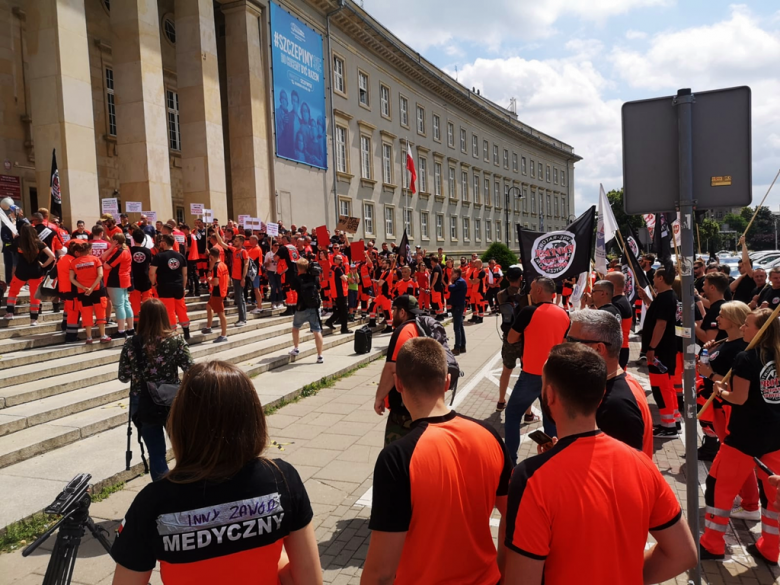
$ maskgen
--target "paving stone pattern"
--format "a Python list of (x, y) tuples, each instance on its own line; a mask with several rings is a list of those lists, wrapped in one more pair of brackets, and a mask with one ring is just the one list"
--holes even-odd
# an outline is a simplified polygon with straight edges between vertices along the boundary
[[(358, 585), (369, 542), (370, 490), (374, 463), (382, 446), (385, 420), (373, 413), (373, 399), (383, 362), (378, 361), (310, 397), (284, 407), (269, 417), (272, 456), (280, 457), (295, 465), (304, 481), (315, 512), (314, 523), (326, 583), (334, 585)], [(460, 383), (461, 389), (472, 386), (467, 397), (458, 407), (459, 412), (489, 422), (503, 435), (503, 415), (495, 411), (498, 375), (502, 364), (494, 359), (499, 345), (493, 319), (486, 319), (484, 324), (467, 328), (469, 352), (461, 356), (460, 362), (467, 375)], [(760, 523), (734, 520), (726, 537), (733, 555), (724, 563), (704, 562), (703, 571), (707, 584), (770, 584), (780, 582), (780, 569), (755, 562), (744, 553), (744, 546), (754, 541), (759, 533)], [(0, 573), (5, 583), (22, 584), (41, 583), (53, 542), (51, 538), (41, 551), (24, 560), (18, 552), (0, 556)], [(685, 508), (685, 473), (684, 447), (680, 440), (657, 441), (655, 461)], [(86, 538), (80, 552), (73, 583), (110, 583), (114, 565), (91, 538)], [(93, 519), (113, 532), (135, 495), (150, 479), (143, 477), (128, 483), (125, 489), (92, 506)], [(523, 440), (519, 457), (524, 458), (535, 455), (535, 443)], [(702, 484), (706, 476), (705, 464), (699, 464), (699, 479)], [(646, 383), (646, 369), (631, 368)], [(667, 583), (687, 584), (688, 576), (681, 576)], [(539, 423), (523, 427), (524, 434), (538, 427)], [(468, 384), (479, 374), (488, 374), (477, 383)], [(498, 515), (495, 511), (493, 533), (496, 539)], [(155, 571), (151, 583), (160, 583), (159, 572)], [(632, 355), (638, 355), (638, 348), (633, 343)], [(651, 405), (656, 419), (657, 408)], [(699, 505), (704, 505), (702, 492)]]

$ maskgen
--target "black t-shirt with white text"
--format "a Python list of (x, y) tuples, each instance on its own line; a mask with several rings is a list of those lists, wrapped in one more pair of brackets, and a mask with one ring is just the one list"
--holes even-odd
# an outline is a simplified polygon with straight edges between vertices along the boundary
[(761, 293), (757, 304), (757, 308), (760, 308), (763, 303), (766, 302), (768, 303), (768, 308), (774, 310), (780, 301), (780, 289), (776, 289), (769, 287)]
[[(731, 368), (734, 361), (737, 355), (746, 349), (748, 343), (740, 338), (730, 341), (725, 341), (718, 345), (708, 350), (710, 366), (714, 373), (721, 376), (725, 376)], [(707, 377), (704, 381), (704, 388), (700, 394), (705, 398), (709, 398), (715, 384)], [(723, 402), (716, 399), (713, 403), (713, 407), (718, 408), (722, 408)]]
[(640, 451), (643, 449), (644, 430), (645, 426), (641, 410), (627, 381), (625, 372), (606, 381), (606, 392), (596, 412), (597, 426), (608, 435)]
[[(667, 368), (670, 375), (674, 375), (676, 362), (677, 344), (675, 333), (675, 326), (678, 320), (678, 301), (675, 293), (671, 289), (658, 294), (653, 300), (647, 310), (642, 332), (642, 348), (644, 352), (649, 350), (655, 327), (657, 321), (665, 321), (666, 325), (663, 335), (655, 350), (655, 357)], [(649, 372), (657, 374), (661, 372), (650, 364), (648, 364)]]
[(718, 329), (717, 317), (718, 317), (721, 308), (725, 301), (723, 300), (719, 300), (712, 303), (703, 318), (701, 325), (701, 329), (705, 331), (718, 330), (718, 331), (715, 339), (719, 340), (727, 337), (727, 332)]
[(750, 456), (760, 457), (768, 453), (780, 450), (780, 382), (777, 375), (776, 364), (771, 353), (766, 364), (762, 361), (760, 348), (739, 353), (734, 360), (732, 368), (734, 377), (742, 378), (750, 382), (748, 397), (745, 403), (741, 405), (732, 404), (731, 414), (728, 427), (729, 433), (725, 439), (726, 444), (737, 449)]
[(166, 250), (155, 255), (150, 263), (157, 268), (157, 288), (158, 296), (162, 298), (173, 298), (178, 299), (183, 298), (184, 290), (184, 282), (182, 268), (188, 266), (185, 257), (179, 253), (172, 250)]

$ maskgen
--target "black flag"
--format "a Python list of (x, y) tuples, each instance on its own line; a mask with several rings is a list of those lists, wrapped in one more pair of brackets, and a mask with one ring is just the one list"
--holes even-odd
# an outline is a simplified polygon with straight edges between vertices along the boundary
[[(403, 235), (398, 247), (398, 253), (399, 259), (404, 258), (405, 262), (402, 264), (409, 266), (411, 263), (411, 256), (409, 243), (407, 233), (405, 228)], [(401, 262), (398, 263), (401, 265)]]
[(550, 278), (555, 280), (576, 277), (583, 272), (589, 272), (594, 233), (594, 226), (596, 206), (592, 207), (564, 229), (545, 233), (526, 230), (517, 224), (518, 235), (520, 243), (523, 268), (528, 282), (539, 276)]
[(673, 270), (674, 268), (672, 257), (671, 240), (673, 236), (672, 227), (672, 223), (664, 212), (656, 215), (656, 220), (653, 241), (654, 250), (661, 265), (667, 270)]
[(53, 149), (52, 154), (52, 158), (50, 186), (50, 193), (51, 197), (50, 206), (50, 214), (62, 219), (62, 204), (59, 175), (56, 159), (56, 150)]
[(635, 257), (639, 258), (644, 252), (643, 247), (633, 227), (628, 223), (621, 231), (626, 245), (631, 247)]
[(634, 248), (629, 241), (630, 236), (627, 236), (625, 249), (621, 260), (622, 266), (622, 271), (626, 278), (625, 293), (628, 299), (631, 301), (635, 298), (635, 286), (644, 289), (649, 286), (646, 274), (640, 267)]

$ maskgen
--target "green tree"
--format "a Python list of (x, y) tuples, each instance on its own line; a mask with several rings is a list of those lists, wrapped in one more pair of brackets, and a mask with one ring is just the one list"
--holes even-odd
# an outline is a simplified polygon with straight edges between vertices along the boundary
[(722, 248), (722, 238), (720, 234), (720, 226), (717, 221), (705, 217), (698, 226), (698, 232), (697, 236), (698, 240), (697, 250), (701, 249), (702, 253), (716, 252)]
[(624, 197), (623, 189), (622, 187), (618, 190), (612, 190), (607, 193), (607, 197), (612, 208), (618, 228), (622, 228), (627, 225), (631, 225), (635, 230), (645, 226), (640, 215), (629, 215), (625, 213), (623, 196)]
[(749, 250), (765, 250), (774, 248), (774, 232), (775, 224), (774, 219), (769, 208), (765, 206), (759, 208), (755, 219), (747, 233), (747, 242)]
[(493, 242), (483, 254), (481, 258), (483, 262), (487, 263), (490, 259), (494, 259), (501, 267), (503, 272), (506, 272), (510, 266), (518, 263), (518, 258), (506, 245), (500, 242)]
[[(738, 215), (731, 213), (729, 213), (724, 216), (722, 224), (725, 224), (729, 230), (732, 230), (742, 234), (747, 226), (749, 220), (752, 215), (752, 211), (746, 220), (742, 214)], [(749, 209), (748, 207), (743, 209)]]

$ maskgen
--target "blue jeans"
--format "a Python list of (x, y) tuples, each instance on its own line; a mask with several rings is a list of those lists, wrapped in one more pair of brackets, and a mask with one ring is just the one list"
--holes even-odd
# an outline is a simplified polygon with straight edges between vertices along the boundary
[(244, 296), (244, 279), (232, 279), (234, 295), (234, 301), (238, 309), (238, 322), (246, 322), (247, 318), (246, 311), (246, 300)]
[(464, 306), (458, 306), (458, 307), (452, 306), (453, 325), (455, 340), (455, 344), (453, 349), (460, 349), (462, 350), (466, 348), (466, 343), (465, 330), (463, 325), (464, 311)]
[(109, 287), (107, 290), (116, 314), (117, 320), (128, 319), (132, 320), (134, 316), (127, 289), (121, 288)]
[[(166, 446), (164, 432), (164, 427), (161, 425), (151, 425), (139, 423), (138, 430), (145, 444), (148, 458), (150, 474), (153, 481), (157, 481), (163, 477), (169, 470), (166, 457)], [(138, 395), (130, 396), (130, 415), (132, 418), (138, 407)]]
[[(520, 428), (523, 416), (526, 410), (532, 405), (535, 400), (540, 399), (542, 388), (542, 376), (522, 372), (510, 396), (505, 409), (505, 443), (514, 464), (517, 464), (517, 453), (520, 443)], [(557, 432), (555, 425), (544, 416), (543, 421), (544, 432), (551, 437), (556, 436)]]
[(267, 274), (268, 279), (270, 288), (270, 302), (274, 304), (280, 303), (284, 301), (281, 288), (281, 279), (279, 274), (275, 272), (268, 271)]

